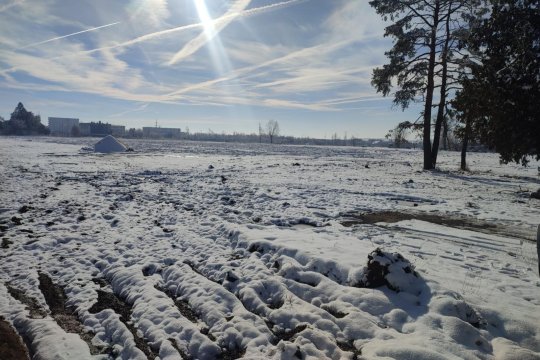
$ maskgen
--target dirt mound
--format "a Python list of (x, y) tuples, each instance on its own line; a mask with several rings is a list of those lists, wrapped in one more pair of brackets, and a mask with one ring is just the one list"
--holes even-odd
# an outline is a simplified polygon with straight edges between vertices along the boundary
[(413, 286), (418, 280), (418, 275), (414, 270), (414, 266), (399, 253), (391, 253), (382, 251), (379, 247), (368, 255), (368, 264), (364, 270), (364, 274), (360, 282), (355, 285), (358, 287), (377, 288), (385, 285), (392, 290), (399, 292), (412, 290)]

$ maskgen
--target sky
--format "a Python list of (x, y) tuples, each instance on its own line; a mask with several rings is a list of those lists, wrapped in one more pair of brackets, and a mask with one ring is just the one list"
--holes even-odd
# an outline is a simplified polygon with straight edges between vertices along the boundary
[(365, 0), (47, 0), (0, 0), (0, 116), (7, 119), (19, 101), (29, 110), (41, 115), (45, 125), (48, 117), (76, 117), (82, 122), (99, 121), (135, 128), (148, 126), (177, 127), (193, 132), (201, 131), (254, 133), (269, 120), (278, 121), (282, 135), (329, 138), (336, 132), (340, 137), (381, 138), (400, 121), (417, 119), (420, 109), (417, 104), (404, 112), (392, 106), (392, 97), (384, 98), (370, 86), (372, 69), (387, 62), (384, 54), (392, 45), (391, 39), (383, 37), (385, 24)]

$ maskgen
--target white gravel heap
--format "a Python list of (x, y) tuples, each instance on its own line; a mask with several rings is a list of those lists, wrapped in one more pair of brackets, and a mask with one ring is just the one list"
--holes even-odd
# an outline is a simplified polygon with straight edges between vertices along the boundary
[(114, 137), (112, 135), (108, 135), (102, 139), (94, 145), (94, 151), (97, 152), (104, 153), (123, 152), (127, 150), (127, 147)]

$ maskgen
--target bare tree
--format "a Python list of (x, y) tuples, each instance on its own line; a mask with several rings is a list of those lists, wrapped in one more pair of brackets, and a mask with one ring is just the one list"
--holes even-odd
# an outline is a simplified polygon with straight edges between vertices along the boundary
[(275, 120), (269, 120), (266, 125), (266, 127), (267, 133), (270, 139), (270, 142), (273, 143), (274, 137), (275, 137), (279, 136), (280, 132), (279, 123)]

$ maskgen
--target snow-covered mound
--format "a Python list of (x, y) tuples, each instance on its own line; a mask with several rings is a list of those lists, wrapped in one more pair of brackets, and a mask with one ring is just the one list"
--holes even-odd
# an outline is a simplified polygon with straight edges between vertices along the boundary
[(127, 147), (111, 135), (108, 135), (102, 139), (94, 145), (95, 152), (105, 153), (124, 152), (127, 150)]

